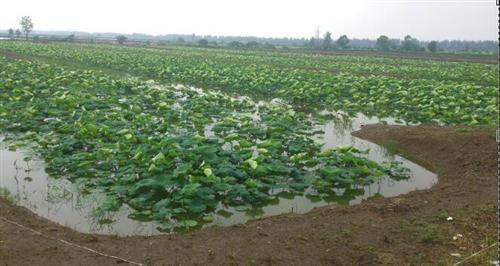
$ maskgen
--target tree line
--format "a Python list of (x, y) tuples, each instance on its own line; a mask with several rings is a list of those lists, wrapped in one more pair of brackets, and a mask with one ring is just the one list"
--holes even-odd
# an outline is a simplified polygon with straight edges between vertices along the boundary
[[(322, 38), (318, 37), (306, 38), (270, 38), (247, 36), (221, 36), (186, 34), (172, 34), (155, 36), (144, 34), (131, 34), (99, 33), (93, 34), (82, 32), (77, 33), (80, 38), (86, 38), (91, 40), (95, 37), (106, 37), (109, 39), (114, 39), (117, 43), (122, 44), (127, 41), (143, 42), (147, 44), (155, 43), (172, 42), (187, 45), (194, 45), (206, 47), (224, 47), (258, 49), (278, 49), (301, 48), (317, 50), (342, 50), (355, 49), (368, 50), (391, 51), (420, 52), (427, 51), (431, 52), (444, 51), (489, 52), (496, 52), (498, 48), (498, 41), (462, 41), (458, 40), (430, 41), (421, 41), (415, 38), (410, 35), (406, 35), (403, 40), (397, 39), (392, 39), (385, 35), (379, 36), (376, 40), (364, 39), (351, 39), (346, 35), (341, 35), (335, 41), (331, 32), (326, 32)], [(10, 38), (20, 38), (23, 33), (26, 40), (33, 31), (34, 25), (30, 17), (24, 16), (19, 23), (22, 29), (8, 29), (7, 33)], [(75, 33), (72, 33), (59, 40), (66, 41), (71, 41), (75, 40)], [(67, 32), (47, 32), (55, 36), (61, 36)], [(35, 35), (34, 40), (39, 39)]]
[[(366, 39), (364, 40), (357, 40), (356, 44), (352, 46), (350, 45), (351, 41), (346, 35), (342, 35), (335, 41), (333, 41), (331, 32), (327, 32), (322, 39), (312, 37), (305, 46), (313, 49), (332, 50), (340, 50), (365, 48), (369, 48), (382, 51), (395, 51), (418, 52), (428, 51), (434, 53), (440, 50), (460, 50), (469, 51), (473, 50), (480, 51), (496, 51), (497, 43), (493, 41), (481, 41), (477, 42), (471, 41), (436, 41), (422, 42), (410, 35), (406, 35), (403, 40), (396, 39), (392, 39), (385, 35), (379, 36), (375, 41)], [(461, 49), (456, 43), (468, 43)], [(455, 44), (455, 48), (454, 46), (449, 44)]]

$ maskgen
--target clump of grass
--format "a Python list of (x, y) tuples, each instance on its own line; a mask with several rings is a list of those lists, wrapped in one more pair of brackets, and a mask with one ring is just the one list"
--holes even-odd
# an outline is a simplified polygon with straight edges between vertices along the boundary
[(488, 236), (482, 240), (481, 241), (481, 246), (483, 247), (487, 247), (491, 245), (496, 243), (496, 241), (497, 241), (495, 237), (492, 237)]
[(343, 229), (333, 237), (333, 240), (338, 243), (347, 244), (351, 242), (352, 240), (353, 233), (351, 230), (347, 229)]
[(82, 235), (82, 240), (86, 242), (97, 242), (98, 240), (96, 236), (88, 234), (87, 234), (83, 236)]
[(423, 243), (436, 242), (443, 242), (446, 236), (446, 232), (441, 232), (439, 228), (435, 225), (427, 222), (421, 219), (417, 219), (410, 221), (402, 221), (401, 226), (401, 230), (406, 232), (415, 237), (418, 241)]
[(474, 130), (470, 128), (459, 127), (461, 128), (456, 128), (455, 131), (457, 133), (466, 133), (471, 132)]
[(7, 188), (0, 187), (0, 198), (6, 200), (11, 203), (15, 203), (15, 199), (11, 193)]
[(394, 140), (387, 140), (383, 145), (387, 153), (390, 155), (402, 154), (402, 152), (401, 148), (400, 148), (398, 143)]

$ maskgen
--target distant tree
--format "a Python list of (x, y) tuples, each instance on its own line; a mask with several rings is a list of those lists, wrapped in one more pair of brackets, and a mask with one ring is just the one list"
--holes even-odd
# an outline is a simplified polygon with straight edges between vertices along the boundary
[(376, 44), (375, 47), (380, 50), (387, 51), (389, 51), (391, 46), (391, 42), (387, 36), (383, 35), (382, 35), (376, 40)]
[(337, 41), (336, 41), (338, 46), (342, 49), (347, 49), (348, 47), (348, 45), (350, 41), (346, 35), (343, 35), (339, 37)]
[(401, 43), (402, 49), (407, 51), (411, 50), (412, 42), (411, 44), (412, 37), (410, 35), (406, 35), (404, 38), (403, 42)]
[(75, 35), (73, 34), (71, 34), (69, 35), (63, 39), (65, 40), (63, 41), (72, 42), (75, 40)]
[(313, 37), (311, 37), (311, 38), (307, 44), (305, 45), (312, 47), (314, 47), (315, 46), (317, 42), (315, 38)]
[(202, 46), (207, 46), (208, 45), (208, 41), (205, 39), (200, 39), (198, 42), (199, 45)]
[(34, 25), (30, 17), (28, 16), (23, 16), (21, 19), (20, 24), (23, 31), (25, 35), (26, 39), (28, 39), (28, 37), (29, 33), (33, 31)]
[(381, 35), (376, 41), (375, 48), (376, 46), (376, 49), (382, 50), (386, 51), (389, 50), (389, 38), (387, 36), (383, 35)]
[(264, 45), (264, 48), (267, 49), (276, 49), (275, 45), (274, 45), (270, 43), (266, 42)]
[(331, 35), (333, 35), (329, 32), (326, 32), (326, 33), (323, 40), (323, 49), (328, 49), (332, 48), (332, 39)]
[(236, 48), (240, 48), (244, 47), (244, 44), (240, 42), (236, 41), (231, 41), (233, 42), (228, 43), (228, 47)]
[(437, 50), (438, 43), (435, 41), (431, 41), (427, 46), (427, 48), (430, 52), (435, 53)]
[(406, 35), (402, 43), (401, 44), (401, 48), (406, 51), (417, 51), (421, 50), (421, 48), (418, 43), (418, 40), (414, 38), (413, 39), (410, 35)]
[(40, 37), (37, 35), (36, 34), (33, 38), (34, 43), (35, 42), (39, 42), (40, 41)]
[(14, 31), (11, 27), (8, 31), (8, 34), (9, 38), (13, 38), (14, 35)]
[(257, 42), (255, 41), (249, 41), (251, 42), (247, 42), (246, 45), (247, 48), (257, 48), (261, 45)]
[(122, 35), (118, 35), (116, 38), (116, 39), (119, 44), (123, 44), (128, 38), (126, 36)]
[(185, 42), (184, 38), (180, 37), (178, 39), (177, 37), (177, 42), (180, 43), (184, 43)]
[(19, 29), (16, 29), (15, 32), (16, 37), (19, 38), (20, 37), (22, 33), (21, 32)]

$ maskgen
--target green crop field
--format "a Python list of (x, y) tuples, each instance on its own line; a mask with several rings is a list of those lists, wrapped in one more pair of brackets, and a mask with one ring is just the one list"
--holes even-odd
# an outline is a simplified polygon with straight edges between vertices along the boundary
[(380, 117), (394, 117), (409, 122), (441, 122), (447, 124), (484, 124), (495, 125), (496, 117), (496, 98), (498, 75), (497, 65), (462, 62), (450, 62), (420, 59), (415, 60), (364, 56), (340, 55), (321, 55), (294, 53), (192, 48), (175, 46), (159, 49), (116, 46), (112, 45), (34, 44), (19, 42), (0, 42), (0, 50), (32, 56), (54, 59), (69, 63), (105, 68), (161, 80), (223, 90), (246, 95), (258, 95), (264, 97), (277, 97), (285, 99), (295, 106), (312, 106), (333, 110), (341, 110), (353, 114), (359, 112)]
[[(381, 118), (392, 118), (409, 123), (427, 123), (495, 126), (497, 119), (496, 105), (498, 73), (496, 65), (468, 62), (459, 62), (352, 55), (316, 54), (184, 47), (180, 46), (152, 47), (138, 47), (96, 44), (35, 43), (10, 41), (0, 41), (0, 131), (13, 149), (29, 146), (46, 161), (48, 173), (55, 177), (66, 177), (78, 184), (82, 192), (98, 189), (107, 195), (106, 201), (98, 208), (102, 211), (116, 210), (124, 203), (134, 208), (133, 218), (158, 221), (164, 230), (195, 227), (211, 221), (213, 213), (220, 204), (232, 206), (241, 211), (270, 204), (276, 200), (273, 189), (325, 197), (334, 189), (373, 183), (384, 176), (398, 180), (408, 178), (408, 171), (395, 162), (379, 164), (366, 158), (365, 152), (348, 145), (326, 150), (313, 139), (315, 126), (323, 121), (320, 111), (340, 111), (350, 117), (360, 113)], [(205, 90), (200, 90), (175, 84), (193, 85)]]

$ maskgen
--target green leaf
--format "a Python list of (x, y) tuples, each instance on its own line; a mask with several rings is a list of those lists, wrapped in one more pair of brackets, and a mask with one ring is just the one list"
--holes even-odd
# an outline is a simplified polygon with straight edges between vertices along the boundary
[(173, 177), (178, 177), (182, 175), (187, 175), (188, 171), (190, 171), (192, 168), (192, 164), (190, 163), (185, 163), (180, 165), (174, 170), (173, 175), (175, 176)]
[(255, 160), (251, 159), (249, 159), (245, 161), (250, 165), (251, 168), (255, 170), (257, 168), (258, 164)]
[(194, 220), (182, 220), (178, 222), (178, 225), (179, 227), (188, 228), (196, 227), (198, 224), (198, 222)]
[(161, 152), (160, 152), (154, 157), (153, 157), (151, 161), (154, 163), (157, 163), (155, 162), (159, 161), (165, 160), (165, 155)]
[(107, 196), (105, 200), (100, 206), (103, 210), (112, 211), (116, 211), (120, 208), (120, 204), (116, 198), (111, 196)]
[(325, 166), (320, 169), (320, 174), (325, 177), (334, 176), (336, 176), (342, 173), (344, 171), (340, 168), (331, 166)]
[(209, 168), (205, 168), (203, 171), (206, 176), (209, 177), (213, 175), (213, 173), (211, 169)]

